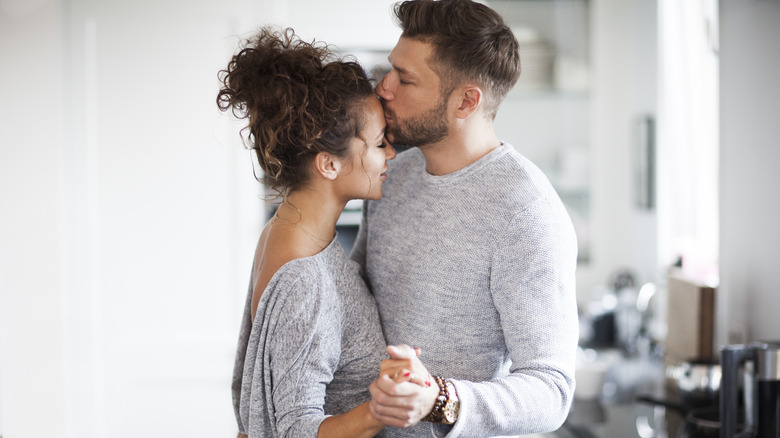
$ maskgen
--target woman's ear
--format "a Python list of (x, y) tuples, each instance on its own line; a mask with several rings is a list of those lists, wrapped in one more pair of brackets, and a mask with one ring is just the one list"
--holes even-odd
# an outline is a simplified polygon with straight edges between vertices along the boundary
[(460, 104), (457, 113), (458, 118), (466, 119), (467, 118), (477, 111), (482, 101), (483, 93), (480, 87), (473, 85), (468, 85), (460, 89)]
[(314, 163), (315, 169), (320, 175), (329, 180), (335, 180), (337, 177), (341, 169), (341, 163), (338, 158), (326, 152), (320, 152), (315, 156)]

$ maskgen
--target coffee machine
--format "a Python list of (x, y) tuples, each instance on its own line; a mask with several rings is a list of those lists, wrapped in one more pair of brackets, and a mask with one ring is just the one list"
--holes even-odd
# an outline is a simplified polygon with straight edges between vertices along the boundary
[[(721, 348), (721, 361), (722, 373), (720, 401), (720, 417), (721, 421), (720, 438), (780, 438), (780, 342), (757, 342), (745, 345), (732, 345)], [(741, 424), (738, 430), (738, 420)], [(739, 385), (742, 378), (743, 384)]]

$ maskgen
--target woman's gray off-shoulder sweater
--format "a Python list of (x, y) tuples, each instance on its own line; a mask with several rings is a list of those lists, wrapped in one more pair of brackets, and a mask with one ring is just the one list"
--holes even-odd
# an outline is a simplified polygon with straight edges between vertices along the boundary
[(320, 424), (326, 416), (342, 413), (371, 398), (367, 387), (378, 375), (381, 360), (387, 357), (375, 303), (358, 273), (358, 265), (347, 258), (338, 240), (334, 238), (330, 245), (317, 255), (290, 261), (276, 272), (260, 299), (254, 322), (251, 317), (252, 281), (249, 288), (238, 345), (232, 385), (234, 407), (240, 431), (252, 437), (316, 437)]

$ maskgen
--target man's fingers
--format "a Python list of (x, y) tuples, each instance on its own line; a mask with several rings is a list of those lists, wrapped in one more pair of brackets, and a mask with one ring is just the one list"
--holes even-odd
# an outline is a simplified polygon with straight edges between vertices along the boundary
[(368, 386), (371, 396), (370, 406), (372, 414), (378, 420), (386, 424), (397, 427), (408, 427), (415, 424), (430, 411), (432, 404), (431, 395), (435, 397), (438, 391), (430, 387), (426, 387), (407, 381), (398, 383), (393, 381), (389, 375), (382, 375)]
[(403, 413), (394, 412), (389, 414), (390, 410), (386, 407), (379, 405), (373, 401), (369, 403), (369, 409), (373, 417), (384, 424), (395, 427), (403, 428), (412, 426), (417, 423), (412, 421), (408, 414), (404, 415)]

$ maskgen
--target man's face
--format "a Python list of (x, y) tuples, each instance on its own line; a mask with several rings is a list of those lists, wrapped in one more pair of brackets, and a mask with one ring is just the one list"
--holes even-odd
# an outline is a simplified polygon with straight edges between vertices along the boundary
[(447, 105), (449, 96), (441, 96), (440, 78), (429, 66), (426, 60), (432, 56), (434, 48), (430, 44), (413, 39), (401, 37), (388, 58), (393, 68), (376, 87), (375, 92), (380, 97), (387, 125), (386, 134), (389, 141), (394, 144), (406, 146), (422, 146), (440, 141), (448, 135)]

